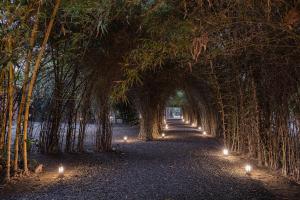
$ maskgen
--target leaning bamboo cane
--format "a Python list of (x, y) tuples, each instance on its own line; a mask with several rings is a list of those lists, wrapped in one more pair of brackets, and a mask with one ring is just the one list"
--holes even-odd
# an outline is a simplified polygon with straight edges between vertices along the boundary
[(33, 71), (29, 86), (27, 95), (27, 99), (25, 109), (24, 121), (23, 140), (23, 153), (24, 169), (24, 173), (27, 174), (28, 172), (27, 153), (27, 140), (28, 124), (29, 112), (33, 90), (37, 77), (40, 66), (41, 61), (44, 54), (49, 37), (54, 23), (55, 18), (59, 8), (61, 1), (62, 0), (57, 0), (49, 22), (41, 48), (41, 49), (36, 60)]
[[(0, 105), (2, 108), (1, 118), (0, 141), (0, 162), (1, 162), (3, 158), (4, 148), (5, 135), (6, 127), (6, 109), (7, 111), (6, 102), (6, 87), (2, 86), (1, 85), (2, 93), (2, 100)], [(1, 82), (4, 82), (6, 78), (6, 69), (2, 69), (1, 74)]]
[(15, 173), (18, 169), (19, 145), (19, 137), (21, 130), (21, 123), (25, 105), (26, 97), (26, 93), (28, 84), (29, 74), (29, 70), (31, 62), (32, 57), (32, 53), (34, 45), (36, 38), (38, 28), (39, 18), (40, 4), (39, 4), (36, 15), (36, 19), (31, 35), (29, 43), (30, 43), (30, 49), (28, 50), (27, 55), (24, 73), (24, 81), (22, 87), (22, 95), (20, 104), (18, 112), (17, 123), (16, 133), (14, 146), (15, 146), (14, 166), (14, 169)]
[[(14, 72), (13, 65), (11, 61), (10, 60), (8, 64), (9, 72), (9, 90), (8, 94), (9, 104), (9, 121), (7, 139), (7, 151), (6, 170), (6, 180), (9, 181), (10, 179), (10, 175), (11, 149), (11, 137), (12, 133), (13, 115), (13, 96)], [(12, 40), (11, 36), (9, 36), (8, 41), (8, 50), (11, 57), (12, 51)]]

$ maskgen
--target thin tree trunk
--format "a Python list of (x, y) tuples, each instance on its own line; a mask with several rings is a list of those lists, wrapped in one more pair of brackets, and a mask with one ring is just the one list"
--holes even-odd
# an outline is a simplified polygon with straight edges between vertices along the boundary
[[(76, 83), (78, 72), (77, 68), (76, 68), (72, 78), (72, 91), (70, 95), (70, 100), (67, 101), (68, 111), (68, 128), (66, 136), (66, 141), (65, 152), (69, 152), (71, 151), (72, 143), (72, 135), (75, 134), (76, 132), (76, 120), (75, 123), (75, 128), (74, 125), (74, 120), (75, 104), (76, 102), (75, 97), (76, 87)], [(75, 133), (74, 132), (75, 129)]]
[[(84, 139), (86, 128), (86, 117), (83, 117), (80, 120), (79, 131), (78, 136), (77, 151), (80, 152), (84, 152)], [(85, 116), (85, 114), (83, 115)]]
[(252, 79), (252, 83), (251, 81), (252, 87), (252, 93), (253, 101), (255, 108), (254, 106), (255, 121), (254, 125), (256, 138), (257, 140), (256, 147), (254, 148), (257, 153), (257, 157), (260, 165), (262, 164), (262, 159), (261, 144), (262, 146), (260, 135), (260, 124), (259, 126), (260, 121), (259, 114), (260, 116), (258, 101), (257, 94), (257, 90), (256, 85), (253, 78)]
[[(77, 144), (77, 151), (79, 152), (83, 152), (84, 150), (84, 141), (86, 129), (86, 125), (88, 121), (88, 115), (90, 107), (91, 99), (91, 86), (87, 86), (84, 91), (81, 99), (82, 103), (80, 106), (80, 113), (79, 128)], [(74, 137), (74, 143), (75, 141), (75, 135)]]
[(213, 65), (211, 61), (210, 64), (211, 70), (211, 74), (213, 77), (214, 83), (216, 88), (218, 105), (219, 105), (221, 115), (222, 127), (223, 134), (224, 140), (224, 145), (227, 147), (229, 145), (227, 140), (227, 136), (225, 122), (225, 114), (224, 105), (222, 97), (220, 85), (218, 81), (218, 79), (214, 71)]
[[(0, 163), (2, 163), (4, 157), (4, 153), (5, 137), (6, 130), (7, 124), (7, 112), (8, 108), (7, 104), (7, 87), (3, 87), (3, 91), (2, 92), (3, 94), (1, 103), (2, 109), (2, 113), (0, 113), (2, 115), (1, 118), (0, 143)], [(2, 74), (2, 81), (4, 82), (6, 78), (6, 71), (7, 70), (3, 69)], [(4, 83), (3, 84), (4, 86)]]
[(101, 103), (101, 108), (99, 115), (99, 120), (100, 122), (99, 127), (97, 132), (96, 141), (96, 145), (97, 151), (102, 152), (106, 152), (111, 150), (111, 146), (112, 134), (111, 125), (109, 115), (110, 107), (108, 98), (104, 98)]
[(68, 127), (66, 136), (65, 147), (65, 152), (71, 152), (72, 140), (72, 136), (74, 133), (74, 129), (76, 130), (76, 123), (74, 128), (74, 120), (73, 122), (74, 119), (73, 114), (74, 116), (74, 107), (73, 102), (70, 102), (71, 105), (70, 106), (68, 110), (69, 113), (68, 118)]
[[(12, 134), (13, 116), (13, 103), (14, 95), (13, 95), (14, 73), (13, 65), (11, 61), (10, 60), (8, 65), (9, 69), (9, 90), (8, 94), (9, 104), (9, 123), (8, 127), (7, 144), (7, 152), (6, 171), (6, 180), (8, 181), (10, 180), (10, 176), (11, 158), (11, 138)], [(12, 40), (11, 36), (8, 40), (8, 45), (10, 56), (12, 53)]]
[(56, 0), (56, 3), (53, 11), (51, 17), (50, 21), (48, 25), (42, 45), (34, 66), (34, 68), (29, 86), (25, 110), (24, 122), (23, 141), (23, 153), (24, 169), (24, 173), (27, 174), (28, 172), (27, 153), (27, 141), (28, 123), (29, 113), (31, 101), (33, 90), (37, 77), (40, 66), (41, 61), (44, 54), (49, 37), (54, 23), (55, 18), (59, 8), (61, 1), (62, 0)]
[(27, 57), (25, 66), (24, 77), (24, 81), (22, 87), (22, 93), (21, 100), (18, 113), (17, 121), (16, 134), (14, 143), (15, 149), (14, 148), (15, 153), (14, 158), (14, 171), (15, 173), (18, 169), (19, 151), (19, 137), (21, 130), (22, 117), (23, 115), (25, 104), (26, 98), (26, 94), (29, 76), (29, 70), (31, 62), (32, 57), (32, 53), (34, 45), (36, 38), (38, 27), (39, 19), (38, 14), (39, 16), (40, 5), (39, 3), (39, 5), (36, 16), (37, 16), (36, 19), (33, 29), (31, 33), (31, 37), (29, 42), (30, 44), (30, 48), (27, 53)]

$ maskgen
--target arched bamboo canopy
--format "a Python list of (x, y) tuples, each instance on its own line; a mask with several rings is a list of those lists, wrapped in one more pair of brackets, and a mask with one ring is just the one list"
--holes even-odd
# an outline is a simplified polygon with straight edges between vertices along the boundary
[[(162, 132), (163, 113), (169, 98), (178, 90), (183, 90), (187, 98), (187, 104), (183, 105), (184, 117), (203, 126), (212, 135), (223, 139), (225, 146), (231, 150), (247, 155), (258, 160), (259, 164), (281, 171), (299, 181), (300, 157), (300, 66), (300, 5), (299, 1), (247, 1), (239, 0), (193, 1), (171, 0), (145, 1), (128, 1), (124, 0), (112, 1), (83, 0), (66, 1), (62, 0), (50, 1), (1, 1), (0, 40), (0, 164), (10, 169), (11, 147), (14, 142), (14, 171), (17, 171), (22, 160), (24, 172), (28, 172), (27, 159), (30, 127), (30, 123), (34, 120), (41, 122), (41, 129), (38, 139), (41, 153), (50, 153), (84, 151), (84, 141), (87, 122), (95, 123), (97, 127), (95, 142), (97, 151), (110, 151), (112, 136), (110, 118), (113, 106), (125, 103), (130, 113), (141, 113), (140, 126), (140, 140), (155, 140)], [(15, 141), (12, 141), (12, 127), (15, 120), (17, 125)], [(66, 124), (66, 135), (61, 130), (62, 124)], [(75, 125), (80, 125), (77, 134)], [(10, 170), (6, 178), (10, 178)]]

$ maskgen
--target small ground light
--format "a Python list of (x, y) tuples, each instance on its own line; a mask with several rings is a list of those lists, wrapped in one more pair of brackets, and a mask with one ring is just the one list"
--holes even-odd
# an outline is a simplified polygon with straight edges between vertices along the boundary
[(126, 136), (124, 136), (123, 139), (126, 143), (128, 139), (128, 137)]
[(165, 138), (165, 133), (162, 133), (162, 138)]
[(247, 164), (246, 166), (245, 164), (245, 168), (246, 174), (250, 175), (248, 174), (250, 174), (252, 170), (252, 166), (250, 164)]
[(195, 127), (196, 125), (196, 123), (193, 123), (192, 126)]
[(228, 149), (224, 149), (223, 151), (223, 155), (225, 155), (225, 156), (229, 155), (229, 153)]
[(64, 168), (61, 164), (58, 169), (59, 177), (63, 177), (64, 175)]
[(169, 128), (168, 125), (165, 125), (165, 129), (168, 129)]
[(202, 127), (200, 126), (199, 125), (198, 130), (202, 130)]
[(184, 118), (183, 120), (182, 118), (182, 122), (185, 122)]
[(205, 131), (204, 130), (203, 135), (207, 135), (207, 132)]

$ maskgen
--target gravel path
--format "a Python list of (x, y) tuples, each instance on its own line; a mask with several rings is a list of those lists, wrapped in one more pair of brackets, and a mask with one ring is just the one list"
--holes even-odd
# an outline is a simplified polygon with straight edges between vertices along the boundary
[[(169, 122), (170, 129), (166, 133), (167, 137), (159, 141), (149, 142), (142, 142), (133, 139), (136, 133), (129, 135), (129, 140), (126, 144), (121, 140), (122, 134), (116, 136), (114, 145), (118, 151), (114, 153), (104, 154), (98, 154), (94, 153), (77, 155), (65, 155), (59, 158), (44, 158), (46, 163), (46, 173), (29, 181), (25, 189), (17, 195), (10, 193), (0, 194), (0, 199), (25, 199), (23, 200), (46, 199), (85, 199), (89, 200), (96, 199), (113, 199), (117, 200), (124, 199), (149, 199), (180, 200), (187, 199), (191, 200), (208, 199), (276, 199), (274, 195), (266, 189), (262, 183), (251, 178), (245, 175), (242, 171), (236, 170), (236, 164), (227, 159), (225, 159), (220, 155), (221, 147), (215, 139), (208, 137), (202, 136), (198, 130), (189, 128), (177, 121)], [(56, 177), (55, 168), (58, 162), (64, 162), (66, 169), (66, 176), (63, 180)]]

